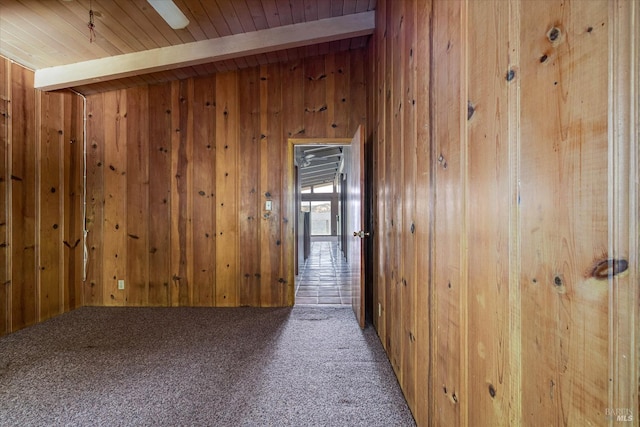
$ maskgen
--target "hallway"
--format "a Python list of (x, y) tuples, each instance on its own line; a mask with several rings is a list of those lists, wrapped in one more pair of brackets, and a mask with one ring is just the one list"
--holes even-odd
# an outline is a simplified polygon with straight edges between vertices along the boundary
[(300, 266), (300, 273), (296, 278), (295, 305), (338, 305), (347, 306), (351, 305), (350, 271), (337, 241), (312, 240), (309, 257), (304, 264)]

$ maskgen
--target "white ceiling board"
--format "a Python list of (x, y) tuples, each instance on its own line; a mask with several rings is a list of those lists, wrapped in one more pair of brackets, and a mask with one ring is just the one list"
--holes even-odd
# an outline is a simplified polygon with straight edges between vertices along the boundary
[(375, 27), (375, 11), (360, 13), (295, 24), (178, 45), (159, 48), (36, 70), (35, 77), (35, 85), (38, 90), (54, 90), (116, 79), (141, 74), (177, 69), (183, 67), (237, 58), (280, 50), (356, 37), (371, 34)]

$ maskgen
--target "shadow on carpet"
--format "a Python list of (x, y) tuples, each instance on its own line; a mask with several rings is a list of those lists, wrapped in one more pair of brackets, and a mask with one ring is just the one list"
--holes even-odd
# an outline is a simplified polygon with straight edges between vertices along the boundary
[(0, 339), (0, 425), (39, 426), (96, 426), (411, 426), (415, 424), (374, 328), (360, 330), (350, 309), (329, 307), (261, 308), (107, 308), (85, 307)]

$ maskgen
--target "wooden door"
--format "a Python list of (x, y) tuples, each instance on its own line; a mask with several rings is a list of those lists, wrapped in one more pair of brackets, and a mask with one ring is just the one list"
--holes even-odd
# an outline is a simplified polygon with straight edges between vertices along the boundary
[(347, 177), (347, 229), (348, 233), (347, 244), (347, 262), (350, 268), (352, 299), (352, 307), (361, 329), (365, 324), (365, 307), (364, 300), (365, 296), (364, 285), (365, 281), (363, 253), (364, 239), (369, 234), (369, 230), (363, 230), (364, 222), (363, 218), (364, 196), (364, 157), (363, 153), (364, 147), (364, 134), (363, 127), (359, 126), (349, 146), (344, 149), (349, 153), (346, 157), (349, 161)]

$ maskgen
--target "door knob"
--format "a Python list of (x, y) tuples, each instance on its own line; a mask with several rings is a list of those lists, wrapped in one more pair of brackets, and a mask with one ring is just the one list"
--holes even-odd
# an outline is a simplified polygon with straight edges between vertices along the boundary
[(354, 232), (353, 235), (355, 237), (361, 237), (359, 238), (369, 237), (370, 233), (369, 232), (365, 232), (362, 230), (358, 231), (360, 232)]

